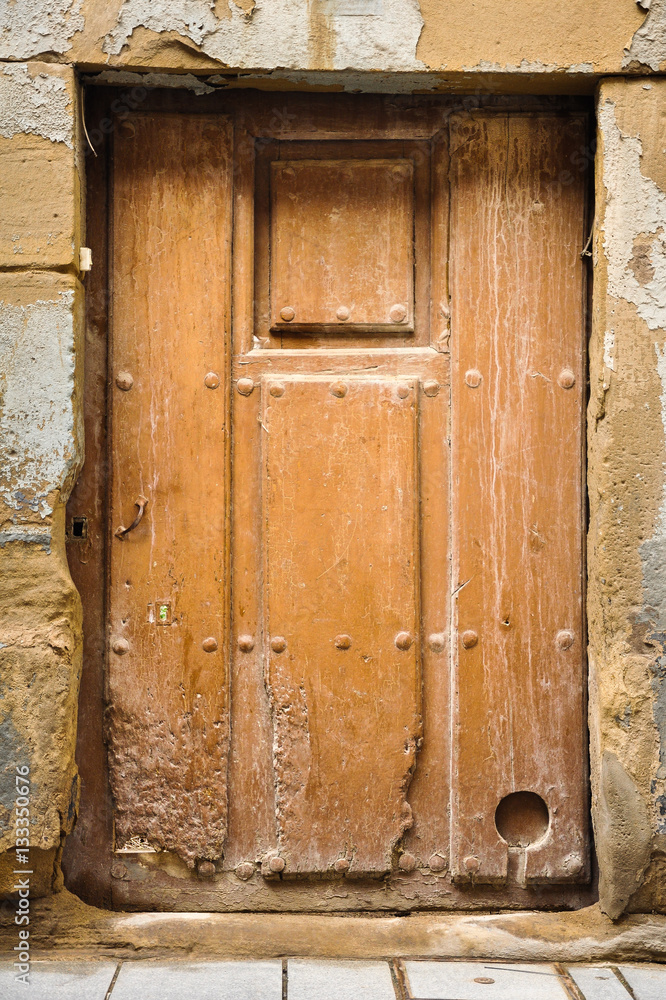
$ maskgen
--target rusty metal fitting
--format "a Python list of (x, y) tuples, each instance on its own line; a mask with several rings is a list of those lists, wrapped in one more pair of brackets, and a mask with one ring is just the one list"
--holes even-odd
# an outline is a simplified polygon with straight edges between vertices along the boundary
[(245, 861), (238, 864), (235, 870), (236, 876), (241, 880), (245, 881), (251, 878), (254, 874), (255, 870), (255, 866), (250, 862)]
[(574, 644), (575, 638), (574, 632), (567, 629), (559, 631), (556, 636), (556, 644), (559, 649), (564, 651), (570, 648)]
[(477, 645), (478, 641), (478, 634), (473, 630), (469, 629), (462, 632), (461, 639), (462, 644), (465, 649), (470, 649)]
[(409, 632), (401, 631), (396, 636), (394, 641), (396, 648), (402, 651), (408, 651), (413, 642), (413, 637)]
[(428, 646), (431, 651), (437, 653), (443, 652), (446, 647), (446, 637), (445, 633), (433, 633), (428, 636)]
[(134, 381), (133, 377), (128, 371), (119, 371), (116, 377), (115, 381), (118, 388), (125, 392), (129, 391), (133, 387)]
[(417, 866), (417, 862), (415, 856), (410, 853), (403, 853), (398, 860), (398, 865), (401, 870), (407, 873), (413, 872)]
[(254, 383), (252, 379), (248, 378), (240, 378), (237, 382), (237, 391), (241, 394), (245, 396), (249, 396), (253, 391), (254, 387)]

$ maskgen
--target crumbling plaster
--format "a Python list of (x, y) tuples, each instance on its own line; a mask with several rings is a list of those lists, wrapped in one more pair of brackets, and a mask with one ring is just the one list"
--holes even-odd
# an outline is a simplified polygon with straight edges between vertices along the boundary
[(205, 72), (215, 70), (272, 72), (353, 70), (359, 72), (441, 72), (449, 82), (468, 73), (514, 76), (587, 76), (620, 72), (624, 66), (658, 69), (663, 60), (665, 0), (654, 0), (648, 12), (632, 0), (614, 0), (611, 13), (605, 0), (590, 0), (583, 12), (576, 0), (532, 5), (528, 13), (522, 0), (482, 0), (466, 5), (454, 0), (116, 0), (112, 5), (105, 0), (4, 0), (0, 8), (0, 58), (14, 60), (43, 57), (67, 61), (88, 69), (118, 68)]
[[(367, 0), (359, 6), (370, 12), (361, 16), (348, 10), (358, 11), (359, 5), (347, 0), (311, 0), (306, 11), (301, 0), (275, 0), (271, 5), (259, 0), (249, 14), (234, 2), (219, 6), (222, 16), (217, 15), (218, 6), (202, 0), (124, 0), (116, 25), (106, 36), (102, 48), (108, 55), (119, 55), (137, 27), (144, 27), (156, 32), (174, 31), (194, 42), (202, 52), (223, 64), (241, 68), (284, 69), (383, 69), (397, 72), (427, 69), (416, 57), (416, 48), (423, 25), (418, 0)], [(276, 30), (281, 43), (276, 46)]]
[[(83, 458), (79, 399), (82, 377), (82, 295), (79, 283), (72, 275), (16, 272), (0, 276), (0, 852), (9, 850), (15, 842), (12, 806), (17, 765), (29, 765), (31, 786), (31, 842), (51, 871), (35, 883), (40, 891), (49, 891), (64, 835), (73, 827), (79, 782), (74, 757), (82, 640), (81, 602), (71, 580), (65, 550), (64, 505)], [(12, 869), (0, 862), (0, 888)]]
[[(15, 842), (13, 811), (16, 765), (30, 767), (31, 840), (37, 896), (58, 884), (58, 861), (64, 835), (73, 827), (78, 796), (78, 778), (74, 756), (82, 639), (81, 602), (70, 577), (65, 550), (64, 505), (83, 461), (83, 429), (80, 403), (83, 373), (83, 294), (77, 271), (81, 211), (78, 176), (77, 90), (72, 67), (33, 62), (0, 65), (0, 170), (0, 518), (0, 852), (7, 852)], [(0, 889), (13, 881), (11, 854), (0, 854)]]
[(625, 68), (638, 66), (643, 69), (647, 67), (655, 71), (663, 70), (666, 60), (666, 0), (653, 0), (640, 5), (648, 12), (643, 24), (638, 28), (633, 37), (630, 45), (625, 51), (622, 66)]
[(71, 282), (61, 282), (42, 298), (26, 302), (0, 301), (0, 435), (3, 453), (0, 468), (0, 497), (7, 507), (20, 514), (28, 509), (43, 518), (52, 513), (52, 494), (67, 495), (80, 467), (82, 434), (81, 417), (77, 403), (74, 309), (75, 290)]
[(52, 141), (65, 143), (69, 148), (73, 148), (74, 126), (72, 101), (65, 80), (51, 72), (35, 72), (26, 64), (3, 64), (0, 76), (0, 106), (4, 110), (0, 119), (0, 135), (8, 139), (18, 134), (30, 134), (42, 136)]
[(662, 126), (666, 80), (616, 80), (602, 82), (598, 103), (597, 207), (595, 247), (593, 328), (590, 349), (590, 388), (588, 470), (590, 512), (588, 606), (593, 813), (600, 870), (601, 907), (615, 918), (626, 908), (664, 907), (663, 878), (654, 878), (663, 865), (665, 843), (666, 663), (664, 659), (666, 632), (666, 246), (666, 152)]
[(0, 7), (0, 59), (30, 59), (45, 53), (63, 54), (72, 48), (72, 36), (84, 28), (84, 18), (81, 12), (84, 0), (2, 0)]

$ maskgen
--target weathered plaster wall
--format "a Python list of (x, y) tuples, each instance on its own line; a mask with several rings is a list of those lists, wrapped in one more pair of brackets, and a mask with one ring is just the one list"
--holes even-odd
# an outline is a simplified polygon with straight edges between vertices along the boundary
[(590, 533), (588, 606), (590, 643), (593, 812), (600, 867), (602, 908), (615, 917), (627, 906), (633, 909), (665, 905), (666, 819), (666, 467), (666, 80), (617, 80), (602, 83), (598, 103), (597, 207), (593, 331), (590, 353), (589, 462)]
[(478, 73), (512, 77), (570, 76), (593, 79), (594, 74), (618, 73), (625, 66), (659, 69), (666, 58), (666, 0), (654, 0), (648, 13), (633, 0), (591, 0), (583, 7), (575, 0), (533, 4), (528, 9), (521, 0), (478, 0), (467, 5), (456, 0), (114, 0), (14, 0), (0, 8), (0, 58), (20, 60), (47, 56), (88, 68), (122, 67), (200, 71), (308, 71), (431, 72), (434, 78), (423, 85), (433, 87)]
[(76, 85), (72, 68), (38, 63), (0, 65), (0, 337), (0, 889), (12, 884), (13, 809), (16, 765), (30, 766), (34, 894), (51, 891), (63, 835), (72, 827), (78, 792), (74, 752), (78, 686), (81, 664), (81, 604), (69, 575), (64, 544), (64, 504), (82, 463), (82, 420), (79, 406), (83, 365), (80, 337), (82, 326), (82, 290), (76, 274), (80, 236), (80, 186), (75, 156), (78, 141)]

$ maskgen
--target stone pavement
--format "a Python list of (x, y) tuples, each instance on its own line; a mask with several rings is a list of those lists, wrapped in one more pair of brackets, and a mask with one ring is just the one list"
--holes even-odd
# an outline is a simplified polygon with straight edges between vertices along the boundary
[(36, 960), (31, 963), (30, 985), (15, 983), (12, 959), (0, 959), (0, 999), (5, 1000), (218, 1000), (596, 1000), (666, 1000), (666, 965), (632, 964), (594, 966), (588, 965), (511, 964), (489, 961), (339, 961), (308, 959), (257, 961), (197, 961), (131, 960), (119, 961), (80, 959)]

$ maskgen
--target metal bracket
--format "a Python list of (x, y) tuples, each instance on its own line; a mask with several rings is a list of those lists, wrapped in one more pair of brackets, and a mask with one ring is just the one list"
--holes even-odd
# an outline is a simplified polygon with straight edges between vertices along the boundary
[(148, 503), (148, 499), (141, 495), (140, 495), (135, 502), (135, 506), (138, 508), (138, 512), (133, 522), (126, 528), (122, 526), (118, 527), (114, 533), (120, 540), (123, 540), (126, 535), (138, 526), (143, 517), (145, 509)]

